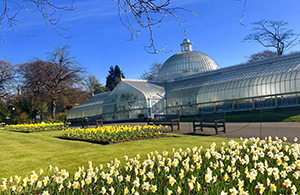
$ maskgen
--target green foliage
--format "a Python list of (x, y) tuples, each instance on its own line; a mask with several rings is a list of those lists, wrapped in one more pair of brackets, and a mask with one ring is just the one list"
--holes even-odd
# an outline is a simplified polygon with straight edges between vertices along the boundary
[(296, 115), (298, 116), (293, 116), (288, 118), (282, 121), (285, 122), (300, 122), (300, 115)]
[(24, 123), (28, 121), (29, 119), (29, 117), (27, 113), (25, 112), (21, 112), (17, 117), (17, 118), (20, 123)]
[(9, 117), (10, 116), (10, 112), (7, 106), (4, 102), (0, 100), (0, 122), (2, 122), (7, 118), (5, 117)]
[[(48, 105), (46, 101), (44, 100), (45, 98), (40, 97), (33, 94), (29, 92), (26, 92), (22, 94), (22, 96), (17, 97), (14, 101), (15, 106), (17, 107), (18, 115), (22, 113), (26, 113), (28, 117), (29, 118), (33, 119), (38, 115), (44, 116), (48, 111)], [(28, 119), (24, 119), (25, 115), (23, 114), (21, 121), (23, 120), (27, 120)]]
[(105, 87), (109, 89), (111, 92), (114, 89), (121, 80), (121, 78), (125, 78), (124, 74), (121, 70), (117, 64), (114, 69), (113, 66), (111, 66), (109, 71), (107, 72), (109, 73), (107, 77), (106, 78), (106, 85)]
[(56, 120), (63, 122), (65, 122), (67, 118), (67, 112), (63, 112), (65, 113), (60, 113), (56, 115)]

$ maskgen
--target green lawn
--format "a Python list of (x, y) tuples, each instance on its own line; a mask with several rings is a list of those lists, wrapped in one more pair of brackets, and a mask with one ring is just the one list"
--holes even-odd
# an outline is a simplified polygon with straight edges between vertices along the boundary
[(229, 139), (210, 137), (197, 136), (177, 135), (174, 137), (154, 139), (144, 140), (131, 142), (127, 142), (109, 145), (102, 145), (77, 141), (69, 141), (56, 138), (58, 136), (62, 135), (62, 131), (30, 133), (25, 133), (11, 132), (0, 129), (0, 178), (17, 175), (22, 177), (27, 176), (34, 170), (39, 171), (41, 168), (45, 170), (50, 165), (66, 169), (73, 175), (79, 166), (87, 166), (88, 161), (92, 161), (94, 165), (104, 164), (116, 158), (123, 160), (125, 154), (126, 156), (132, 157), (139, 153), (144, 158), (150, 151), (160, 151), (167, 150), (169, 151), (173, 148), (184, 148), (198, 146), (208, 147), (212, 142), (216, 142), (218, 146), (223, 141), (228, 141)]

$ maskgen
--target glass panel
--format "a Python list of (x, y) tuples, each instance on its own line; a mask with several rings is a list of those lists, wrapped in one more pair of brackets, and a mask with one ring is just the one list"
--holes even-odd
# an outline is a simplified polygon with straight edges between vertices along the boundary
[(274, 96), (270, 96), (268, 97), (256, 98), (254, 99), (255, 107), (256, 108), (262, 108), (271, 107), (275, 106), (275, 98)]
[(232, 101), (229, 101), (225, 102), (221, 102), (215, 103), (217, 113), (218, 112), (231, 111), (232, 109)]
[(240, 110), (251, 109), (252, 107), (252, 100), (250, 99), (245, 99), (241, 100), (236, 100), (234, 103), (234, 109), (236, 110)]
[(203, 113), (207, 113), (214, 112), (214, 104), (212, 103), (208, 103), (210, 104), (202, 104), (198, 105), (198, 110), (202, 112)]
[(293, 105), (297, 104), (297, 98), (296, 94), (293, 94), (289, 95), (285, 95), (277, 96), (278, 107), (279, 106), (284, 106)]

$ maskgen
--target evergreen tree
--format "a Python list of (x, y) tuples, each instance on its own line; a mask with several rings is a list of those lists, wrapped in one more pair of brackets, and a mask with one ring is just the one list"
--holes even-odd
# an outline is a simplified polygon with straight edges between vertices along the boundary
[(108, 72), (109, 73), (106, 79), (106, 85), (105, 87), (109, 89), (111, 92), (114, 89), (121, 80), (121, 78), (125, 78), (125, 77), (122, 71), (117, 64), (114, 69), (113, 66), (111, 66)]

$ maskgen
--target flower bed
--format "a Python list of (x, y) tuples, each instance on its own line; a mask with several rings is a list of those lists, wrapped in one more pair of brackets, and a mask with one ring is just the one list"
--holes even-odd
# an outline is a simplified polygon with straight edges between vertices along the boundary
[(10, 125), (6, 125), (5, 128), (7, 130), (19, 132), (28, 132), (26, 133), (32, 132), (47, 131), (62, 130), (68, 128), (66, 127), (65, 127), (64, 123), (39, 123), (35, 124), (26, 124)]
[(96, 143), (105, 144), (115, 143), (134, 140), (147, 139), (165, 136), (167, 135), (159, 130), (163, 127), (162, 126), (148, 125), (143, 126), (135, 125), (137, 126), (123, 125), (119, 126), (115, 125), (116, 126), (106, 126), (95, 128), (91, 128), (83, 129), (79, 128), (73, 129), (75, 128), (69, 128), (65, 130), (63, 136), (60, 138), (75, 140), (79, 140), (92, 142)]
[(241, 142), (231, 141), (218, 148), (214, 142), (210, 148), (205, 150), (201, 147), (184, 150), (180, 149), (169, 152), (166, 151), (161, 153), (155, 152), (148, 154), (145, 160), (141, 160), (140, 155), (129, 159), (125, 155), (125, 163), (123, 164), (117, 159), (107, 164), (105, 168), (101, 165), (94, 168), (90, 161), (88, 168), (80, 167), (76, 173), (72, 176), (64, 169), (60, 170), (56, 167), (50, 166), (46, 172), (41, 171), (38, 173), (33, 171), (31, 176), (26, 178), (21, 178), (17, 176), (2, 179), (1, 187), (2, 193), (8, 194), (96, 194), (184, 194), (296, 194), (300, 188), (300, 144), (284, 144), (282, 140), (261, 140), (252, 138), (242, 140)]

